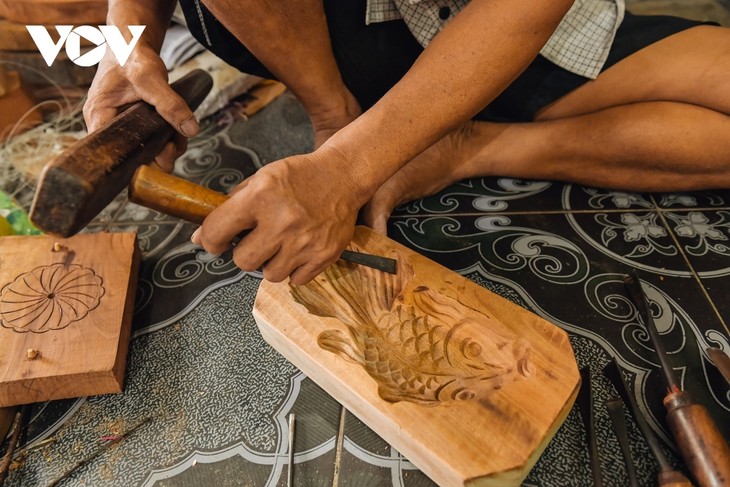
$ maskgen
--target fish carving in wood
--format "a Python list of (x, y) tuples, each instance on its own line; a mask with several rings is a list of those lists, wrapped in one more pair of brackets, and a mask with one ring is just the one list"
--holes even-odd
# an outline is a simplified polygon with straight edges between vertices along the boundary
[(408, 286), (414, 276), (412, 267), (399, 257), (399, 272), (394, 275), (339, 261), (305, 286), (290, 285), (292, 297), (313, 315), (338, 319), (346, 328), (326, 330), (317, 337), (321, 348), (362, 366), (378, 385), (379, 397), (388, 402), (407, 401), (424, 405), (435, 405), (464, 400), (483, 400), (490, 394), (513, 381), (530, 377), (533, 373), (529, 342), (517, 336), (505, 336), (505, 330), (495, 330), (495, 321), (483, 312), (425, 286)]

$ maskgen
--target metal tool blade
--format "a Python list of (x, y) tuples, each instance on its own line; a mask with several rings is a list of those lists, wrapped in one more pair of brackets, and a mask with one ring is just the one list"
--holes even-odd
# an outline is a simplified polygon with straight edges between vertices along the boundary
[(631, 487), (638, 487), (639, 485), (635, 467), (633, 461), (629, 444), (627, 424), (626, 425), (623, 401), (618, 398), (614, 398), (605, 402), (614, 430), (620, 446), (626, 469)]
[(397, 263), (395, 259), (369, 254), (347, 250), (344, 250), (339, 258), (341, 258), (350, 262), (366, 266), (385, 272), (393, 274), (397, 274)]
[(591, 375), (590, 368), (586, 366), (580, 370), (582, 384), (578, 394), (577, 402), (582, 416), (587, 438), (592, 478), (594, 487), (603, 487), (600, 461), (597, 444), (595, 422), (593, 410), (593, 399), (591, 383)]
[(719, 370), (724, 378), (730, 383), (730, 357), (727, 353), (722, 350), (718, 348), (712, 347), (705, 349), (713, 363)]
[(651, 343), (654, 347), (668, 390), (673, 391), (680, 391), (679, 382), (669, 361), (669, 356), (662, 342), (659, 332), (648, 307), (647, 300), (640, 281), (637, 275), (632, 273), (625, 275), (623, 280), (630, 297), (637, 309), (650, 338)]
[(288, 460), (287, 483), (287, 487), (292, 487), (293, 485), (294, 452), (295, 428), (295, 414), (289, 414), (288, 423), (289, 428), (288, 445)]
[(603, 370), (604, 375), (610, 380), (628, 408), (645, 439), (661, 471), (665, 471), (673, 469), (671, 465), (659, 443), (658, 438), (647, 422), (634, 397), (631, 393), (628, 385), (621, 372), (621, 370), (615, 358), (612, 358)]
[[(343, 250), (339, 257), (342, 259), (357, 264), (366, 266), (378, 270), (392, 274), (397, 274), (397, 262), (395, 259), (349, 250)], [(231, 241), (231, 245), (235, 247), (249, 232), (245, 231)]]

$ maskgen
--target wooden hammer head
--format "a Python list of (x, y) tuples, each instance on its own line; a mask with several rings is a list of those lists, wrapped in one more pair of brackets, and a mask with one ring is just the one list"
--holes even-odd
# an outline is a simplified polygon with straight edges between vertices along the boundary
[[(112, 120), (104, 127), (79, 141), (48, 163), (42, 172), (30, 214), (31, 221), (43, 231), (64, 237), (70, 237), (82, 229), (112, 201), (128, 184), (137, 168), (152, 161), (174, 133), (174, 129), (146, 102), (138, 102)], [(195, 70), (172, 84), (172, 88), (181, 95), (193, 110), (200, 104), (212, 87), (212, 79), (206, 71)]]

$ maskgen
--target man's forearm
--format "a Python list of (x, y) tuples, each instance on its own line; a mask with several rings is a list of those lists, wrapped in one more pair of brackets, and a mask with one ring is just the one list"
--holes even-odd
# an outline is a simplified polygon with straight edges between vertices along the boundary
[(374, 106), (357, 120), (332, 137), (323, 148), (331, 148), (342, 154), (351, 162), (350, 171), (362, 192), (363, 204), (381, 184), (404, 164), (448, 133), (467, 121), (503, 91), (537, 55), (573, 2), (569, 0), (519, 0), (485, 1), (473, 0), (436, 36), (406, 75)]
[(119, 27), (121, 32), (126, 34), (126, 27), (130, 25), (142, 25), (147, 26), (139, 42), (159, 53), (169, 23), (177, 0), (110, 0), (106, 23)]

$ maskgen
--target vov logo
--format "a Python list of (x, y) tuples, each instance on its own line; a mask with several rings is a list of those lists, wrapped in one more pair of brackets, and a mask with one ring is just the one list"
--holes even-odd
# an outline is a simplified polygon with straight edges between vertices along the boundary
[[(45, 26), (39, 25), (27, 25), (26, 27), (46, 63), (50, 67), (56, 59), (61, 49), (65, 45), (66, 52), (70, 60), (79, 66), (88, 67), (98, 64), (104, 55), (108, 45), (114, 55), (121, 66), (125, 64), (144, 31), (145, 26), (139, 25), (130, 25), (128, 28), (132, 36), (131, 42), (127, 43), (120, 31), (116, 26), (101, 25), (97, 27), (85, 25), (75, 27), (70, 25), (55, 25), (59, 38), (55, 43)], [(82, 55), (81, 50), (81, 41), (82, 37), (97, 46)]]

